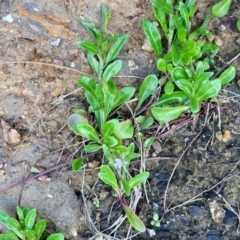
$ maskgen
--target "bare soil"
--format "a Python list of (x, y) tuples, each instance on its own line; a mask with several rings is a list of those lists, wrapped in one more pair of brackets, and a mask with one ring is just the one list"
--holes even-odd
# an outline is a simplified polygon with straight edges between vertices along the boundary
[[(105, 2), (114, 12), (108, 31), (116, 34), (129, 33), (129, 40), (120, 55), (124, 62), (124, 67), (120, 75), (116, 80), (119, 86), (130, 85), (138, 86), (146, 75), (156, 72), (155, 66), (156, 60), (153, 54), (142, 50), (145, 38), (141, 28), (141, 20), (146, 19), (154, 20), (150, 2), (146, 0), (91, 1), (83, 0), (54, 1), (12, 0), (0, 0), (0, 115), (1, 119), (0, 138), (0, 209), (13, 216), (17, 205), (37, 209), (39, 218), (46, 218), (49, 232), (62, 231), (68, 239), (143, 239), (186, 240), (240, 240), (240, 234), (240, 116), (239, 94), (240, 80), (240, 61), (238, 57), (232, 63), (237, 69), (237, 77), (229, 86), (222, 91), (219, 97), (220, 109), (213, 104), (205, 105), (205, 112), (197, 119), (159, 139), (150, 151), (146, 164), (146, 169), (151, 175), (137, 207), (136, 211), (147, 227), (147, 232), (134, 237), (135, 231), (128, 233), (129, 225), (126, 220), (112, 235), (113, 228), (108, 229), (123, 213), (110, 188), (97, 179), (98, 168), (102, 155), (89, 158), (85, 170), (73, 173), (70, 167), (71, 160), (82, 155), (82, 139), (76, 136), (66, 127), (67, 118), (79, 106), (87, 107), (82, 91), (77, 87), (77, 79), (84, 74), (93, 74), (87, 62), (85, 54), (74, 42), (79, 39), (91, 39), (79, 22), (83, 18), (98, 25), (100, 21), (100, 5)], [(216, 72), (221, 69), (239, 53), (240, 35), (235, 26), (236, 21), (240, 15), (240, 6), (238, 1), (233, 1), (229, 14), (221, 19), (212, 19), (210, 26), (215, 38), (206, 40), (216, 42), (221, 49), (215, 61)], [(198, 11), (192, 27), (199, 26), (204, 20), (212, 5), (218, 1), (197, 0)], [(38, 168), (51, 169), (43, 176), (33, 178), (7, 190), (4, 189), (33, 175), (30, 170), (34, 167)], [(154, 212), (159, 214), (161, 221), (161, 227), (155, 227), (150, 224)], [(95, 199), (99, 200), (99, 209), (94, 204)], [(132, 169), (139, 167), (139, 163), (135, 162)], [(0, 232), (5, 230), (0, 225)], [(155, 134), (150, 131), (148, 135)]]

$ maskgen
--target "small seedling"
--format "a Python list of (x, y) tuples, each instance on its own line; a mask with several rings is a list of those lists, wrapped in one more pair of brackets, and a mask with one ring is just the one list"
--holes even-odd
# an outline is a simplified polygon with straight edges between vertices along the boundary
[(157, 213), (154, 213), (152, 219), (152, 221), (150, 223), (151, 225), (156, 227), (160, 227), (160, 223), (159, 216)]
[(98, 199), (99, 198), (94, 198), (93, 200), (93, 204), (94, 204), (96, 208), (100, 208), (100, 203)]
[[(46, 222), (45, 220), (41, 220), (36, 223), (35, 224), (36, 214), (36, 209), (23, 208), (22, 210), (18, 205), (16, 210), (17, 214), (17, 219), (11, 217), (4, 212), (0, 210), (0, 223), (4, 225), (8, 230), (5, 234), (0, 234), (0, 240), (20, 240), (18, 239), (27, 240), (38, 240), (43, 239), (43, 234), (45, 230), (46, 226)], [(61, 233), (54, 233), (56, 234), (52, 234), (45, 239), (47, 240), (64, 240), (64, 235)]]

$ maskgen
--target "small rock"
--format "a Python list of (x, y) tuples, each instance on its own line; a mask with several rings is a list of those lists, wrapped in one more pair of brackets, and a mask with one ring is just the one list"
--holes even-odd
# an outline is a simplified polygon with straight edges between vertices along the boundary
[(152, 145), (152, 146), (157, 154), (161, 152), (162, 151), (162, 147), (160, 142), (158, 141), (154, 141)]
[(147, 229), (149, 236), (152, 237), (156, 235), (156, 232), (152, 229)]
[(52, 92), (52, 96), (55, 97), (56, 97), (60, 96), (62, 89), (60, 88), (55, 88)]
[(128, 63), (128, 65), (130, 68), (134, 66), (135, 64), (136, 63), (132, 60), (129, 60)]
[(92, 160), (94, 161), (88, 162), (88, 168), (93, 169), (99, 167), (100, 163), (100, 162), (96, 160)]
[(225, 216), (226, 212), (223, 208), (220, 207), (216, 201), (215, 199), (214, 201), (209, 203), (210, 210), (212, 215), (212, 220), (213, 218), (214, 222), (219, 223), (221, 223)]
[(73, 68), (77, 67), (75, 66), (77, 65), (73, 62), (72, 61), (70, 66)]
[(8, 123), (3, 120), (1, 120), (2, 127), (3, 129), (3, 133), (4, 139), (7, 143), (12, 144), (14, 145), (19, 143), (21, 139), (21, 135), (17, 132), (18, 131), (12, 128), (11, 127)]
[(222, 137), (222, 141), (225, 142), (226, 142), (230, 141), (231, 137), (231, 132), (228, 130), (224, 130)]
[(219, 47), (223, 45), (223, 42), (221, 38), (217, 36), (216, 36), (214, 40), (214, 42), (218, 47), (219, 45)]
[(149, 43), (147, 39), (146, 38), (142, 47), (142, 50), (150, 52), (153, 52), (153, 50)]
[(52, 41), (51, 40), (51, 45), (56, 46), (56, 47), (59, 46), (60, 42), (60, 38), (58, 38), (56, 39)]
[(11, 23), (13, 22), (13, 19), (11, 14), (9, 14), (1, 19), (3, 20), (1, 21), (5, 21)]

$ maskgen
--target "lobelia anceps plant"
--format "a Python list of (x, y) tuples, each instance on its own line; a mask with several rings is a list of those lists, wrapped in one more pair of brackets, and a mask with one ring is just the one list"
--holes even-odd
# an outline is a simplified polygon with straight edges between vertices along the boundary
[[(170, 0), (151, 0), (154, 14), (160, 26), (160, 31), (153, 22), (146, 20), (142, 21), (143, 30), (147, 39), (158, 59), (157, 66), (162, 75), (160, 80), (160, 84), (164, 92), (160, 94), (159, 100), (152, 105), (151, 112), (154, 118), (161, 123), (166, 123), (176, 118), (183, 112), (189, 111), (193, 114), (197, 114), (200, 110), (202, 102), (210, 99), (214, 100), (223, 86), (227, 84), (234, 79), (236, 72), (235, 67), (231, 66), (226, 69), (219, 77), (213, 78), (214, 72), (209, 70), (210, 67), (206, 59), (204, 59), (204, 55), (209, 54), (216, 54), (219, 49), (215, 44), (202, 42), (197, 38), (200, 36), (210, 36), (213, 34), (206, 28), (211, 18), (211, 14), (208, 15), (202, 25), (196, 29), (192, 31), (191, 24), (191, 19), (196, 11), (196, 7), (195, 0), (178, 1)], [(223, 12), (223, 5), (229, 9), (230, 1), (222, 1), (213, 7), (212, 11), (217, 16)], [(166, 39), (168, 44), (166, 50), (162, 46), (162, 38)], [(229, 3), (228, 7), (225, 2)]]
[[(83, 26), (92, 34), (94, 41), (77, 41), (78, 45), (87, 52), (87, 58), (90, 65), (97, 76), (96, 80), (88, 76), (81, 76), (77, 83), (84, 89), (85, 96), (89, 106), (88, 113), (83, 109), (78, 109), (69, 117), (68, 124), (69, 128), (76, 134), (81, 136), (90, 142), (84, 148), (85, 153), (93, 153), (101, 150), (109, 163), (101, 166), (98, 176), (102, 181), (111, 186), (116, 193), (120, 204), (123, 208), (127, 218), (132, 226), (138, 231), (143, 232), (146, 230), (143, 223), (125, 201), (124, 196), (130, 196), (133, 189), (138, 187), (147, 180), (149, 176), (149, 172), (141, 172), (132, 177), (129, 173), (129, 166), (131, 161), (141, 156), (135, 152), (135, 146), (134, 142), (130, 142), (127, 147), (123, 142), (127, 139), (132, 139), (134, 135), (134, 127), (132, 121), (129, 119), (122, 121), (116, 118), (109, 119), (109, 114), (114, 110), (132, 98), (135, 92), (135, 88), (131, 86), (118, 89), (116, 84), (112, 78), (117, 75), (123, 66), (123, 61), (116, 58), (127, 40), (128, 35), (124, 34), (120, 36), (111, 35), (107, 34), (107, 27), (111, 12), (107, 9), (106, 5), (102, 5), (102, 29), (98, 29), (94, 24), (86, 21), (82, 21)], [(81, 167), (84, 160), (83, 158), (78, 158), (73, 161), (72, 166), (73, 170), (77, 170)], [(94, 123), (89, 123), (88, 116), (89, 113), (93, 113), (97, 122), (93, 128)]]

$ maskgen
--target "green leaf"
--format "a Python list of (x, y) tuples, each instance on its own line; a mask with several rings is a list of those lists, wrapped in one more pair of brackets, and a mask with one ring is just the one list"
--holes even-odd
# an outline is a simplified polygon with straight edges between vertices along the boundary
[(103, 141), (104, 144), (108, 147), (112, 147), (116, 146), (119, 142), (115, 137), (111, 136), (104, 136)]
[(198, 28), (189, 35), (189, 39), (193, 39), (198, 36), (202, 35), (203, 36), (212, 36), (212, 33), (206, 28), (201, 27), (199, 28)]
[(91, 33), (95, 40), (100, 44), (102, 40), (102, 34), (100, 30), (98, 30), (94, 24), (84, 20), (81, 21), (81, 22), (84, 27), (85, 27), (87, 31)]
[(181, 67), (176, 67), (172, 70), (171, 75), (174, 81), (176, 81), (182, 79), (187, 79), (189, 78), (187, 73), (185, 69)]
[(235, 78), (236, 74), (236, 68), (233, 66), (231, 66), (223, 72), (220, 76), (219, 79), (221, 80), (221, 84), (224, 85), (228, 84), (231, 81)]
[(124, 204), (122, 206), (125, 212), (127, 218), (130, 223), (134, 229), (135, 229), (140, 232), (145, 232), (146, 230), (146, 229), (143, 223), (134, 212), (131, 208)]
[(131, 99), (135, 92), (135, 88), (130, 86), (131, 87), (124, 87), (119, 90), (116, 95), (115, 98), (113, 106), (112, 110), (113, 109), (117, 107), (120, 106), (125, 103)]
[(91, 94), (95, 96), (96, 83), (95, 80), (88, 76), (84, 76), (86, 75), (83, 76), (78, 79), (78, 84), (82, 87), (83, 87), (85, 91), (89, 91)]
[(186, 41), (187, 31), (186, 29), (181, 27), (178, 31), (178, 39), (180, 43), (184, 43)]
[(176, 102), (182, 104), (188, 99), (188, 96), (182, 91), (176, 91), (169, 94), (164, 94), (160, 97), (158, 103), (157, 101), (157, 105), (161, 105), (165, 106), (169, 104), (176, 103)]
[(91, 125), (84, 123), (80, 122), (82, 123), (78, 123), (75, 129), (76, 129), (76, 134), (88, 139), (89, 140), (91, 140), (98, 143), (99, 142), (100, 142), (99, 136), (98, 135), (96, 131)]
[(22, 228), (19, 222), (14, 218), (7, 216), (5, 219), (6, 222), (5, 223), (1, 222), (2, 224), (10, 230), (14, 232), (18, 237), (22, 238), (22, 234), (20, 232)]
[(108, 121), (103, 125), (103, 127), (102, 132), (103, 136), (112, 135), (114, 132), (115, 127), (119, 124), (119, 120), (117, 119), (112, 119)]
[(132, 195), (131, 194), (131, 190), (129, 186), (128, 180), (124, 179), (121, 180), (123, 187), (124, 193), (128, 196)]
[(110, 152), (108, 147), (104, 144), (102, 145), (103, 149), (104, 155), (111, 164), (112, 164), (113, 166), (115, 161), (113, 156), (111, 152)]
[(99, 62), (96, 58), (96, 55), (91, 52), (88, 52), (87, 57), (89, 63), (92, 68), (95, 72), (97, 74), (98, 74), (99, 68)]
[(24, 220), (25, 230), (32, 230), (32, 228), (33, 228), (36, 216), (36, 210), (35, 208), (33, 209), (29, 212), (28, 213), (25, 218)]
[(159, 58), (157, 62), (157, 67), (159, 71), (166, 73), (167, 71), (167, 64), (165, 60), (161, 58)]
[(145, 129), (149, 127), (154, 123), (154, 118), (153, 120), (152, 116), (147, 116), (149, 117), (146, 117), (142, 123), (140, 125), (140, 129)]
[(175, 81), (175, 83), (178, 87), (180, 89), (189, 97), (193, 95), (193, 85), (190, 80), (186, 79), (181, 79), (177, 81)]
[(188, 10), (186, 6), (183, 2), (179, 2), (179, 10), (182, 17), (185, 23), (185, 26), (188, 30), (189, 26), (189, 17)]
[(161, 36), (157, 28), (152, 22), (145, 20), (143, 20), (142, 23), (143, 30), (147, 39), (149, 43), (153, 49), (157, 57), (160, 58), (160, 57), (162, 53), (162, 47)]
[(35, 240), (36, 238), (35, 234), (36, 236), (36, 234), (34, 230), (24, 230), (20, 231), (20, 232), (24, 238), (22, 239), (26, 239), (25, 238), (29, 240)]
[(187, 106), (178, 106), (176, 107), (167, 107), (163, 108), (155, 107), (151, 108), (151, 112), (154, 118), (160, 122), (161, 123), (166, 123), (171, 121), (179, 117), (180, 114), (187, 110), (188, 110), (189, 107)]
[(101, 149), (102, 149), (102, 145), (96, 144), (90, 144), (84, 147), (84, 151), (87, 153), (92, 153), (97, 151)]
[(77, 45), (83, 49), (89, 52), (96, 54), (100, 53), (99, 52), (98, 46), (97, 46), (93, 43), (89, 41), (83, 41), (79, 40), (75, 42), (77, 43)]
[(138, 108), (142, 105), (145, 100), (155, 92), (158, 85), (158, 79), (156, 75), (148, 75), (144, 80), (141, 85), (140, 87), (138, 101), (137, 108)]
[(132, 178), (128, 181), (128, 186), (129, 184), (130, 189), (132, 189), (136, 187), (145, 182), (146, 182), (146, 181), (148, 178), (150, 174), (148, 173), (150, 172), (143, 172), (139, 174)]
[(38, 238), (39, 239), (40, 239), (46, 227), (46, 222), (45, 220), (41, 220), (35, 224), (35, 231), (36, 235)]
[(217, 95), (221, 89), (221, 81), (220, 79), (216, 79), (212, 81), (210, 81), (202, 86), (201, 85), (197, 91), (196, 96), (196, 97), (199, 102), (201, 102), (208, 99), (213, 97)]
[(79, 170), (82, 166), (85, 159), (83, 158), (77, 158), (73, 160), (72, 165), (72, 170), (75, 172)]
[(105, 88), (106, 88), (105, 92), (104, 101), (104, 106), (105, 112), (106, 118), (112, 110), (114, 106), (115, 97), (117, 89), (116, 84), (113, 80), (110, 79), (105, 85), (104, 83)]
[(155, 139), (155, 137), (151, 137), (147, 139), (146, 139), (144, 143), (144, 147), (147, 148), (149, 148), (151, 146)]
[(172, 9), (171, 5), (166, 2), (167, 1), (159, 0), (152, 0), (152, 5), (154, 8), (158, 8), (162, 10), (163, 12), (168, 14), (172, 13)]
[(123, 61), (121, 60), (115, 60), (115, 61), (109, 64), (105, 69), (103, 73), (102, 79), (104, 80), (102, 81), (107, 81), (111, 79), (113, 77), (117, 75), (122, 68), (123, 66)]
[(90, 110), (94, 112), (101, 109), (100, 103), (99, 102), (96, 96), (96, 94), (93, 94), (87, 91), (85, 92), (85, 96), (90, 106)]
[(133, 136), (134, 130), (131, 120), (125, 120), (127, 121), (120, 122), (116, 127), (114, 130), (114, 134), (117, 138), (121, 139), (125, 139), (132, 138)]
[(212, 14), (216, 17), (220, 18), (225, 16), (228, 12), (230, 8), (230, 6), (232, 2), (232, 0), (223, 0), (213, 6), (212, 9)]
[(173, 45), (172, 48), (172, 61), (174, 66), (178, 66), (180, 62), (181, 58), (181, 49), (177, 46)]
[(167, 34), (168, 36), (168, 26), (166, 18), (166, 14), (160, 9), (155, 7), (153, 7), (154, 14), (159, 23), (160, 23), (161, 27), (163, 30), (166, 36)]
[(0, 240), (19, 240), (19, 238), (11, 231), (7, 231), (6, 233), (2, 234), (0, 234)]
[(17, 215), (20, 222), (23, 222), (24, 220), (24, 214), (22, 209), (18, 206), (16, 208)]
[(106, 57), (105, 64), (105, 66), (115, 58), (119, 53), (126, 42), (128, 38), (128, 34), (123, 34), (125, 35), (120, 36), (114, 43), (111, 47)]
[(236, 25), (237, 28), (240, 33), (240, 19), (238, 19)]
[(117, 192), (119, 191), (119, 189), (118, 185), (117, 180), (114, 173), (111, 168), (105, 165), (102, 165), (100, 168), (100, 172), (98, 173), (98, 177), (105, 183), (109, 185)]
[(164, 87), (164, 92), (167, 94), (171, 94), (174, 90), (174, 83), (173, 85), (172, 81), (169, 80), (169, 82), (168, 80)]
[(24, 219), (27, 215), (31, 210), (30, 208), (26, 207), (23, 209), (24, 217)]
[(203, 84), (208, 81), (209, 81), (209, 78), (215, 73), (211, 72), (205, 72), (201, 74), (200, 74), (194, 78), (195, 83), (194, 84), (194, 89), (197, 90), (199, 86)]
[(194, 114), (199, 112), (200, 110), (200, 100), (199, 102), (197, 98), (193, 96), (193, 97), (190, 98), (190, 108), (192, 113), (194, 113)]
[(102, 4), (102, 9), (101, 13), (102, 19), (102, 24), (104, 27), (104, 31), (106, 31), (106, 28), (108, 24), (110, 18), (113, 11), (112, 10), (108, 11), (106, 4)]
[(61, 233), (56, 233), (52, 234), (48, 237), (47, 238), (46, 240), (64, 240), (64, 235)]
[(78, 114), (71, 114), (68, 119), (68, 126), (76, 135), (78, 131), (78, 124), (81, 123), (88, 123), (87, 119), (82, 116)]
[(206, 43), (208, 44), (204, 44), (201, 48), (201, 51), (206, 52), (216, 52), (220, 49), (219, 48), (217, 45), (210, 43)]

